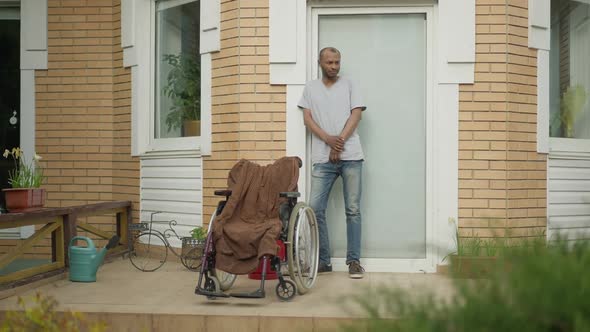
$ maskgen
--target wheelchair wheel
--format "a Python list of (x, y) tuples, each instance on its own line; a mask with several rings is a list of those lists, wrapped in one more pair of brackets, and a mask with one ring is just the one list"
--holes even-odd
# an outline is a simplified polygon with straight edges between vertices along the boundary
[(277, 285), (276, 290), (276, 294), (279, 298), (280, 300), (284, 301), (288, 301), (292, 299), (295, 295), (296, 293), (296, 284), (289, 280), (284, 280), (285, 284), (285, 287), (282, 286), (280, 282)]
[(181, 256), (181, 262), (185, 267), (191, 271), (200, 271), (202, 252), (203, 254), (203, 248), (201, 247), (192, 247), (186, 254)]
[(212, 276), (216, 278), (219, 284), (221, 291), (226, 291), (230, 289), (233, 285), (237, 277), (237, 275), (226, 272), (221, 270), (216, 269), (212, 269), (211, 272)]
[[(206, 290), (213, 293), (220, 293), (221, 289), (219, 281), (216, 277), (211, 275), (212, 276), (207, 276), (205, 282), (204, 286), (205, 290)], [(207, 296), (207, 298), (213, 300), (218, 298), (214, 296)]]
[(291, 277), (297, 286), (297, 290), (299, 294), (304, 294), (313, 287), (316, 279), (319, 259), (319, 241), (318, 228), (314, 212), (307, 204), (301, 202), (296, 204), (290, 216), (288, 235), (287, 254), (289, 272)]
[(151, 272), (160, 268), (166, 261), (168, 253), (168, 249), (165, 241), (159, 234), (151, 232), (145, 232), (138, 235), (135, 239), (133, 244), (133, 248), (129, 255), (131, 263), (138, 269), (145, 272)]

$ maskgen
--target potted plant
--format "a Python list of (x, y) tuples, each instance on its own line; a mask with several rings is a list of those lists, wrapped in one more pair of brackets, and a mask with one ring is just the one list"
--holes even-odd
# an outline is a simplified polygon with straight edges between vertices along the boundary
[(170, 70), (167, 76), (167, 83), (163, 90), (164, 95), (171, 99), (172, 105), (166, 117), (166, 123), (168, 131), (181, 128), (183, 137), (190, 136), (200, 136), (200, 118), (201, 120), (200, 103), (200, 87), (201, 83), (200, 78), (200, 64), (197, 60), (194, 55), (186, 54), (167, 54), (163, 56), (163, 60), (170, 66)]
[(190, 232), (193, 239), (197, 240), (199, 242), (204, 243), (205, 239), (206, 239), (207, 233), (202, 226), (197, 226)]
[(35, 155), (30, 163), (26, 161), (23, 151), (18, 147), (11, 150), (5, 150), (3, 156), (6, 158), (12, 158), (16, 167), (8, 173), (8, 182), (12, 188), (4, 189), (6, 203), (6, 207), (9, 212), (22, 212), (42, 208), (45, 202), (45, 189), (40, 188), (45, 178), (43, 171), (39, 164), (40, 156)]
[(476, 236), (472, 238), (466, 238), (460, 239), (457, 252), (450, 255), (451, 269), (453, 276), (460, 278), (485, 278), (489, 277), (496, 267), (499, 253), (504, 244), (500, 238), (486, 239), (482, 239)]
[(569, 138), (573, 138), (575, 134), (574, 124), (578, 114), (582, 112), (586, 103), (587, 94), (583, 86), (579, 85), (568, 87), (567, 91), (562, 95), (560, 118), (561, 120), (564, 137)]
[(450, 262), (450, 269), (451, 275), (457, 278), (485, 278), (490, 277), (499, 264), (498, 259), (507, 245), (507, 234), (503, 237), (497, 237), (486, 239), (482, 239), (476, 235), (472, 237), (462, 237), (454, 220), (451, 220), (455, 227), (455, 237), (456, 251), (448, 255)]
[(550, 136), (555, 137), (574, 138), (576, 134), (575, 131), (575, 123), (578, 115), (583, 112), (587, 99), (588, 95), (583, 86), (579, 85), (569, 86), (562, 96), (560, 102), (560, 111), (553, 113), (550, 122)]

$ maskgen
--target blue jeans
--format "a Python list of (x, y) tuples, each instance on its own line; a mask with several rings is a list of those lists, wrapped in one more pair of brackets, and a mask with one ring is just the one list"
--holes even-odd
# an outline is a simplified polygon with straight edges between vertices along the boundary
[(363, 160), (356, 160), (354, 161), (342, 161), (335, 163), (330, 162), (314, 164), (312, 173), (310, 205), (315, 212), (318, 224), (319, 232), (319, 259), (321, 263), (330, 264), (330, 248), (328, 230), (326, 220), (326, 211), (329, 195), (336, 180), (340, 175), (343, 180), (343, 191), (347, 228), (347, 248), (346, 263), (353, 261), (360, 261), (361, 237), (361, 213), (360, 206), (362, 187), (362, 170)]

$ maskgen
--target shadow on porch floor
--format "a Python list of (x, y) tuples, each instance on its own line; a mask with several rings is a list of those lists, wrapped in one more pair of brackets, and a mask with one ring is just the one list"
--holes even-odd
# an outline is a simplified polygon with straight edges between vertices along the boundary
[[(320, 275), (315, 287), (308, 294), (297, 296), (290, 302), (280, 302), (275, 294), (276, 280), (266, 282), (266, 299), (241, 299), (235, 298), (211, 300), (194, 294), (198, 273), (189, 271), (180, 264), (169, 261), (157, 272), (143, 272), (136, 270), (127, 259), (116, 258), (100, 267), (95, 283), (75, 283), (65, 279), (54, 280), (47, 284), (30, 289), (19, 295), (26, 297), (34, 295), (36, 291), (55, 297), (59, 304), (59, 309), (83, 312), (92, 320), (97, 319), (103, 320), (112, 327), (109, 331), (280, 331), (320, 331), (329, 330), (352, 319), (363, 317), (359, 312), (355, 313), (347, 298), (364, 290), (384, 285), (419, 291), (432, 290), (437, 296), (446, 297), (452, 293), (451, 281), (445, 276), (434, 274), (369, 273), (362, 280), (351, 280), (345, 272), (335, 272)], [(231, 291), (254, 290), (259, 282), (240, 275)], [(16, 308), (17, 296), (10, 296), (0, 301), (0, 312)]]

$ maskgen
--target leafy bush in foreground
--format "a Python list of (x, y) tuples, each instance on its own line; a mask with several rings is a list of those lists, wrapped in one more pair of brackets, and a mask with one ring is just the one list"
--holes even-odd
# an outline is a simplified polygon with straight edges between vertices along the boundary
[(32, 299), (33, 305), (29, 307), (23, 298), (19, 297), (18, 300), (19, 310), (7, 311), (0, 327), (1, 332), (42, 331), (59, 332), (68, 332), (89, 331), (96, 332), (106, 330), (104, 324), (90, 324), (85, 321), (83, 314), (76, 312), (56, 312), (57, 302), (54, 298), (37, 293), (35, 297)]
[(590, 244), (586, 241), (573, 244), (563, 240), (558, 240), (547, 246), (535, 243), (531, 246), (508, 249), (490, 279), (472, 280), (458, 279), (454, 280), (455, 294), (450, 300), (437, 298), (432, 294), (418, 295), (407, 291), (383, 287), (355, 299), (369, 318), (357, 325), (346, 327), (347, 331), (383, 331), (428, 332), (441, 331), (464, 332), (491, 331), (513, 332), (563, 332), (567, 331), (578, 332), (590, 331)]

